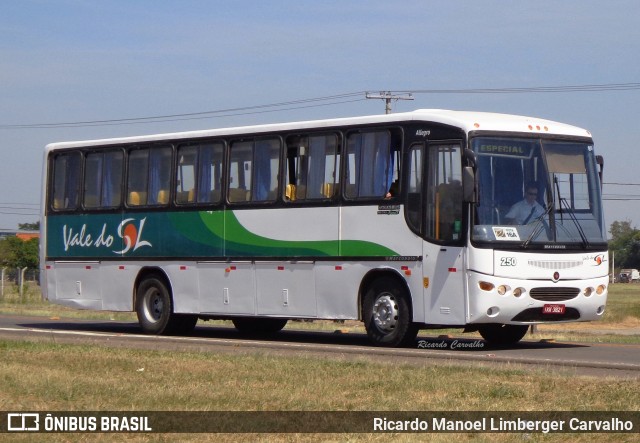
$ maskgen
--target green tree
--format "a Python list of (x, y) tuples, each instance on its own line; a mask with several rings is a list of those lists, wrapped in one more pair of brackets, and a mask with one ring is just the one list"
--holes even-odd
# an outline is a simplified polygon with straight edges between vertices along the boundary
[(610, 229), (611, 239), (609, 242), (609, 249), (615, 256), (616, 266), (619, 268), (640, 268), (640, 231), (632, 226), (629, 220), (623, 221), (614, 221), (611, 225)]
[(40, 227), (40, 221), (33, 223), (19, 223), (18, 226), (19, 230), (28, 231), (39, 231)]
[(3, 266), (13, 268), (37, 268), (39, 264), (39, 239), (35, 238), (25, 241), (13, 236), (0, 240), (0, 262)]

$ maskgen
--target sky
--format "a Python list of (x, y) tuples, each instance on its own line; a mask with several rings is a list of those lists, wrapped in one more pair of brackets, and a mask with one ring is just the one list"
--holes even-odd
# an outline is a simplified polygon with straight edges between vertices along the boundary
[[(4, 0), (0, 10), (0, 229), (16, 229), (19, 223), (38, 221), (44, 145), (54, 142), (385, 113), (383, 100), (367, 100), (357, 92), (447, 90), (555, 87), (582, 85), (640, 84), (640, 3), (636, 0), (544, 0), (528, 1), (452, 0), (414, 1), (362, 0), (180, 1), (128, 0)], [(551, 119), (586, 128), (594, 135), (596, 153), (604, 157), (604, 190), (606, 224), (627, 220), (640, 229), (640, 155), (636, 145), (640, 137), (640, 88), (625, 90), (541, 93), (414, 93), (414, 100), (394, 102), (394, 113), (429, 108), (513, 113)], [(342, 95), (346, 98), (233, 112), (168, 118), (161, 122), (115, 120), (202, 113)], [(108, 123), (49, 126), (53, 124), (108, 121)]]

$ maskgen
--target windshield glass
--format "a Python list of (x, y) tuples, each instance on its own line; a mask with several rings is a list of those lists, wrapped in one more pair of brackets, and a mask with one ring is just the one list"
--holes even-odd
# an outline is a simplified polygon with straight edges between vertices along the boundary
[(503, 246), (559, 248), (578, 248), (601, 247), (606, 241), (602, 212), (599, 175), (592, 143), (522, 138), (479, 137), (472, 140), (472, 147), (477, 156), (478, 200), (474, 213), (472, 241), (499, 243)]

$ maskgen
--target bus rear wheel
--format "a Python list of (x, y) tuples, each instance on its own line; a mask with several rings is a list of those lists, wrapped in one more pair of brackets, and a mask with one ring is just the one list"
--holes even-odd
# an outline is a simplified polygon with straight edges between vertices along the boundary
[(198, 319), (196, 315), (176, 314), (173, 311), (173, 303), (169, 289), (163, 280), (156, 276), (151, 276), (143, 279), (137, 288), (136, 303), (136, 311), (140, 326), (145, 333), (158, 335), (165, 334), (185, 334), (191, 332), (194, 328)]
[(363, 306), (363, 318), (368, 337), (374, 345), (379, 346), (393, 347), (408, 346), (415, 340), (418, 330), (417, 326), (412, 321), (411, 310), (406, 291), (392, 278), (384, 277), (376, 280), (372, 283), (365, 295)]
[(528, 330), (528, 325), (515, 325), (493, 324), (487, 324), (479, 327), (478, 330), (483, 339), (491, 344), (500, 345), (511, 345), (520, 341), (526, 334)]

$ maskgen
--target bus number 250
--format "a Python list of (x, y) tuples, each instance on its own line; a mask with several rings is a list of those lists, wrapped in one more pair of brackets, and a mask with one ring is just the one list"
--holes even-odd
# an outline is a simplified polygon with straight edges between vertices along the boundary
[(502, 257), (501, 260), (501, 266), (516, 266), (517, 262), (516, 258), (514, 257)]

